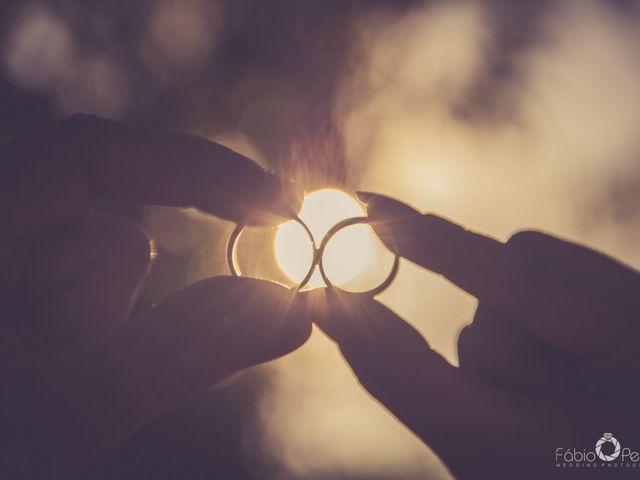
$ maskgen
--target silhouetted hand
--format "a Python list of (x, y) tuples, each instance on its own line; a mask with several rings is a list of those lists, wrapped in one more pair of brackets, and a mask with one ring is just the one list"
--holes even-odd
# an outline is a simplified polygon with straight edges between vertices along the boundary
[(127, 321), (139, 286), (149, 267), (149, 241), (135, 223), (115, 216), (92, 214), (91, 210), (103, 198), (129, 202), (175, 206), (193, 206), (223, 218), (254, 223), (275, 223), (288, 211), (298, 211), (300, 198), (289, 193), (292, 188), (248, 159), (220, 145), (192, 136), (130, 126), (91, 116), (73, 116), (27, 137), (17, 138), (0, 148), (0, 213), (0, 478), (67, 478), (78, 473), (135, 432), (192, 395), (243, 368), (281, 356), (303, 344), (311, 330), (305, 315), (299, 315), (293, 293), (277, 284), (245, 278), (218, 277), (205, 280), (180, 291), (138, 317)]
[[(556, 449), (593, 452), (597, 440), (606, 432), (612, 432), (630, 450), (640, 451), (640, 388), (637, 381), (640, 368), (640, 274), (596, 251), (534, 231), (516, 233), (506, 244), (472, 232), (434, 215), (423, 215), (401, 202), (375, 194), (358, 194), (368, 205), (368, 215), (376, 220), (372, 226), (390, 248), (390, 235), (401, 256), (442, 275), (480, 300), (473, 323), (462, 330), (458, 341), (460, 368), (455, 368), (434, 351), (416, 330), (378, 302), (358, 295), (314, 292), (315, 301), (315, 321), (336, 343), (364, 387), (438, 454), (457, 477), (474, 479), (565, 478), (572, 472), (580, 477), (608, 478), (606, 468), (557, 469)], [(626, 472), (637, 475), (637, 467)], [(596, 459), (597, 465), (609, 463)]]

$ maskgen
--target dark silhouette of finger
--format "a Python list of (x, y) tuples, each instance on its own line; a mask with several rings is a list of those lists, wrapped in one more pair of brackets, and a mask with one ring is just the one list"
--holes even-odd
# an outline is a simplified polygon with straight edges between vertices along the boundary
[(31, 318), (22, 321), (31, 321), (31, 327), (37, 332), (39, 341), (46, 347), (64, 347), (80, 340), (107, 334), (116, 326), (126, 320), (140, 284), (147, 272), (150, 262), (150, 246), (148, 238), (136, 223), (121, 217), (106, 215), (90, 215), (67, 228), (56, 231), (32, 243), (30, 247), (28, 267), (24, 279), (26, 302), (34, 307), (31, 311)]
[(426, 268), (442, 275), (463, 289), (480, 299), (488, 299), (504, 295), (506, 285), (513, 285), (521, 269), (520, 259), (512, 252), (504, 248), (504, 244), (491, 238), (470, 231), (450, 221), (434, 215), (424, 215), (405, 204), (392, 198), (367, 192), (358, 192), (358, 197), (367, 204), (367, 212), (372, 221), (371, 225), (389, 249), (394, 249), (402, 256)]
[[(609, 354), (628, 349), (630, 340), (640, 332), (635, 316), (628, 314), (640, 310), (640, 299), (636, 293), (640, 287), (640, 274), (622, 263), (594, 250), (537, 231), (522, 231), (513, 235), (506, 244), (507, 248), (518, 251), (528, 266), (531, 287), (528, 305), (537, 307), (522, 309), (522, 318), (531, 325), (541, 325), (547, 338), (553, 340), (551, 344), (576, 353)], [(593, 372), (594, 362), (587, 358), (576, 361), (594, 373), (604, 373), (621, 370), (606, 361), (596, 362), (603, 371)], [(534, 302), (531, 297), (536, 295), (544, 301)], [(609, 373), (605, 376), (614, 380), (618, 377)]]
[(492, 384), (517, 391), (542, 393), (565, 384), (574, 372), (570, 372), (566, 354), (551, 347), (533, 336), (517, 321), (506, 317), (486, 304), (482, 304), (478, 307), (472, 323), (461, 330), (458, 339), (458, 352), (460, 368), (467, 373)]
[[(396, 200), (376, 194), (360, 193), (359, 197), (366, 201), (368, 213), (373, 219), (372, 226), (389, 248), (396, 248), (399, 254), (445, 277), (497, 311), (526, 327), (530, 334), (553, 347), (573, 353), (592, 354), (612, 351), (625, 339), (619, 335), (619, 327), (630, 331), (633, 327), (624, 311), (637, 311), (640, 306), (637, 296), (614, 293), (608, 297), (612, 302), (589, 302), (592, 296), (600, 296), (606, 291), (599, 283), (571, 282), (571, 275), (531, 254), (515, 242), (507, 244), (473, 232), (440, 217), (408, 212), (408, 206)], [(603, 328), (603, 324), (614, 321), (616, 328)], [(580, 329), (580, 335), (575, 335), (576, 329)]]
[(228, 148), (205, 139), (185, 134), (125, 124), (93, 116), (75, 115), (28, 135), (16, 138), (1, 147), (3, 174), (0, 178), (0, 228), (13, 235), (27, 235), (68, 222), (91, 209), (103, 197), (125, 202), (185, 207), (192, 206), (226, 219), (251, 223), (276, 223), (298, 211), (302, 197), (290, 182), (265, 170), (249, 159)]
[[(42, 356), (35, 364), (21, 367), (30, 370), (27, 377), (16, 375), (16, 385), (6, 385), (5, 393), (15, 395), (17, 405), (10, 415), (30, 421), (17, 425), (3, 422), (3, 432), (15, 438), (15, 449), (27, 449), (38, 461), (32, 467), (57, 472), (60, 479), (88, 465), (133, 434), (137, 430), (203, 389), (244, 368), (279, 357), (297, 348), (308, 338), (311, 328), (310, 322), (297, 303), (295, 293), (275, 283), (246, 278), (216, 277), (197, 283), (175, 294), (137, 320), (122, 325), (116, 334), (78, 349), (61, 350), (59, 354)], [(18, 445), (22, 438), (27, 445)], [(26, 383), (19, 378), (30, 378)]]
[(518, 248), (543, 270), (585, 290), (591, 289), (609, 297), (612, 304), (617, 304), (629, 311), (626, 300), (636, 298), (635, 292), (640, 288), (640, 276), (638, 272), (618, 260), (607, 255), (584, 246), (561, 239), (538, 231), (521, 231), (516, 233), (507, 241), (507, 245)]
[(418, 332), (388, 309), (374, 300), (355, 294), (343, 294), (328, 290), (319, 290), (307, 294), (313, 317), (318, 326), (338, 344), (343, 355), (364, 387), (414, 432), (436, 451), (456, 475), (471, 474), (469, 469), (480, 467), (494, 469), (499, 467), (489, 465), (490, 451), (505, 438), (518, 438), (525, 434), (537, 436), (535, 421), (518, 412), (518, 400), (469, 377), (462, 371), (452, 366), (431, 348)]

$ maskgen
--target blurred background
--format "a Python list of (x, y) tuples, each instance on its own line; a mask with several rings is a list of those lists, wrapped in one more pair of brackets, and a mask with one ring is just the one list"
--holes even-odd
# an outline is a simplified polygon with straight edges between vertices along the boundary
[[(4, 139), (73, 113), (81, 112), (194, 133), (226, 144), (298, 180), (308, 191), (328, 187), (380, 191), (504, 240), (521, 228), (539, 229), (598, 248), (639, 268), (640, 124), (640, 2), (628, 0), (503, 1), (273, 0), (7, 1), (0, 2), (0, 136)], [(90, 474), (89, 479), (200, 478), (251, 479), (447, 479), (448, 473), (431, 452), (362, 391), (332, 344), (317, 330), (303, 348), (284, 359), (255, 369), (211, 390), (152, 425), (111, 454)], [(232, 225), (189, 210), (107, 204), (101, 208), (137, 218), (156, 242), (159, 253), (141, 300), (146, 305), (202, 277), (225, 273), (223, 247)], [(456, 334), (472, 317), (476, 301), (439, 277), (404, 262), (397, 280), (380, 299), (422, 332), (435, 349), (456, 364)]]

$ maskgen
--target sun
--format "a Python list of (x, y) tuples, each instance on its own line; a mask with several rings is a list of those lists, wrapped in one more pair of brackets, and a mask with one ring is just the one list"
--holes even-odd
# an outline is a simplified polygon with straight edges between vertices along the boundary
[[(362, 272), (373, 253), (373, 230), (367, 225), (354, 225), (337, 233), (327, 245), (324, 255), (325, 270), (330, 280), (336, 285), (341, 286)], [(299, 217), (309, 228), (318, 246), (330, 228), (340, 221), (347, 218), (366, 215), (364, 209), (354, 197), (342, 191), (334, 189), (323, 189), (309, 193), (305, 196)], [(313, 249), (308, 237), (301, 225), (294, 221), (289, 221), (279, 226), (275, 238), (275, 256), (282, 271), (294, 282), (300, 282), (307, 273), (312, 263)], [(308, 284), (309, 289), (325, 285), (317, 267)]]

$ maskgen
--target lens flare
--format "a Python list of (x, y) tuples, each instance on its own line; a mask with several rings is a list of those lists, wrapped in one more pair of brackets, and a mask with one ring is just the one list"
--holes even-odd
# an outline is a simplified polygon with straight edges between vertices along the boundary
[[(336, 285), (341, 286), (362, 272), (372, 256), (374, 235), (372, 229), (366, 225), (354, 225), (337, 233), (328, 244), (324, 254), (325, 270), (330, 280)], [(347, 193), (334, 189), (322, 189), (306, 195), (299, 216), (308, 226), (318, 245), (331, 227), (340, 221), (347, 218), (365, 215), (364, 210), (358, 201)], [(275, 256), (282, 271), (294, 282), (300, 282), (309, 270), (313, 257), (313, 249), (303, 228), (297, 222), (291, 221), (279, 226), (275, 239)], [(325, 286), (317, 267), (307, 285), (311, 288)]]

